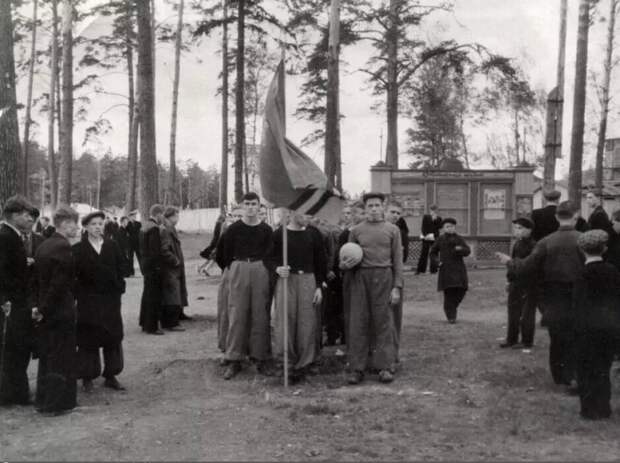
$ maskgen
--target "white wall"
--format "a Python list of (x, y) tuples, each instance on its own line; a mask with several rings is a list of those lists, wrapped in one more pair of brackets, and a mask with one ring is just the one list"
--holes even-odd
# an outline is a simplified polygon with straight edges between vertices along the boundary
[(180, 218), (176, 228), (180, 231), (187, 232), (203, 232), (205, 231), (212, 232), (215, 226), (216, 221), (220, 214), (220, 210), (217, 208), (211, 208), (205, 209), (180, 210)]

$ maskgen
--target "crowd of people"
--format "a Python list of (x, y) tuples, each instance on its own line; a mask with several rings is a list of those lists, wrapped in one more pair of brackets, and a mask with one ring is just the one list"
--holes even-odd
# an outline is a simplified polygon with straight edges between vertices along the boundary
[[(273, 226), (267, 222), (268, 211), (255, 193), (247, 193), (240, 204), (218, 219), (212, 240), (199, 255), (206, 260), (199, 270), (208, 275), (215, 264), (222, 270), (217, 301), (217, 333), (224, 379), (231, 380), (249, 360), (260, 374), (282, 376), (285, 351), (289, 359), (288, 380), (294, 383), (317, 372), (323, 346), (338, 345), (339, 355), (346, 355), (347, 383), (357, 385), (371, 374), (384, 383), (392, 382), (400, 367), (399, 353), (403, 311), (404, 263), (407, 259), (409, 234), (401, 205), (380, 193), (366, 193), (361, 200), (345, 205), (337, 225), (292, 210)], [(35, 406), (39, 412), (56, 415), (76, 406), (77, 379), (86, 393), (93, 391), (95, 378), (104, 377), (103, 385), (114, 390), (125, 390), (116, 377), (123, 371), (123, 323), (120, 300), (125, 290), (125, 278), (132, 276), (135, 255), (144, 279), (139, 321), (143, 332), (154, 336), (184, 330), (180, 322), (192, 319), (183, 312), (188, 303), (184, 256), (176, 228), (180, 210), (155, 204), (141, 225), (134, 212), (118, 221), (97, 210), (81, 218), (81, 238), (76, 211), (63, 205), (54, 214), (52, 224), (40, 214), (24, 197), (12, 197), (4, 206), (0, 237), (0, 321), (3, 328), (0, 365), (0, 404), (27, 404), (31, 402), (27, 373), (30, 358), (39, 358)], [(508, 269), (507, 335), (500, 348), (533, 348), (537, 307), (550, 336), (549, 365), (553, 382), (580, 396), (582, 417), (593, 419), (610, 416), (610, 368), (615, 355), (619, 354), (620, 256), (620, 209), (609, 218), (602, 206), (599, 192), (589, 192), (586, 198), (592, 212), (587, 221), (580, 217), (579, 208), (569, 202), (559, 203), (558, 191), (545, 192), (546, 206), (513, 221), (514, 240), (510, 255), (496, 254)], [(447, 323), (456, 324), (459, 306), (469, 289), (465, 258), (472, 252), (465, 239), (456, 232), (456, 219), (440, 217), (438, 208), (432, 205), (423, 219), (420, 236), (422, 247), (416, 273), (437, 273), (437, 287), (443, 294), (443, 307)]]

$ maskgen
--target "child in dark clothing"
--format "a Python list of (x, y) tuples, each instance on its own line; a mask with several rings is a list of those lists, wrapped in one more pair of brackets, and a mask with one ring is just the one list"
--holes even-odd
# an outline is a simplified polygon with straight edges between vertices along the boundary
[(438, 291), (444, 291), (444, 312), (449, 323), (454, 324), (456, 321), (458, 307), (464, 298), (468, 288), (468, 282), (467, 271), (463, 259), (470, 254), (471, 250), (462, 237), (456, 233), (456, 220), (452, 218), (446, 218), (442, 222), (441, 234), (432, 247), (430, 251), (430, 258), (436, 262), (439, 259)]
[[(523, 347), (527, 349), (532, 347), (535, 329), (536, 304), (535, 299), (536, 293), (532, 289), (532, 279), (529, 275), (517, 276), (515, 272), (509, 269), (507, 273), (508, 287), (508, 301), (507, 305), (508, 315), (507, 338), (499, 347), (505, 348), (512, 347), (519, 347), (519, 332), (521, 332), (521, 340)], [(531, 237), (534, 224), (529, 218), (519, 218), (513, 221), (513, 230), (516, 240), (512, 249), (511, 257), (523, 259), (531, 253), (536, 243)]]
[(608, 238), (607, 233), (601, 230), (593, 230), (583, 234), (579, 239), (579, 245), (586, 255), (586, 264), (581, 276), (575, 283), (574, 292), (574, 307), (578, 340), (578, 363), (577, 374), (582, 417), (588, 419), (597, 419), (608, 418), (611, 414), (610, 402), (611, 394), (610, 373), (614, 352), (614, 338), (618, 321), (620, 297), (620, 272), (612, 265), (603, 261), (602, 256), (605, 251)]

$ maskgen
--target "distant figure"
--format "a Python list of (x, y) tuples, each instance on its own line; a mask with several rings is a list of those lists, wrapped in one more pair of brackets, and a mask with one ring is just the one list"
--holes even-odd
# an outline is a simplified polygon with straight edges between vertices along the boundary
[(112, 219), (113, 217), (107, 216), (105, 220), (104, 233), (104, 238), (115, 241), (117, 240), (117, 234), (119, 229), (119, 225), (116, 218)]
[(159, 326), (162, 314), (161, 297), (162, 299), (161, 280), (162, 263), (161, 254), (161, 243), (160, 228), (163, 221), (164, 206), (155, 203), (150, 209), (150, 217), (140, 232), (140, 248), (142, 259), (142, 272), (144, 277), (143, 284), (144, 282), (139, 322), (143, 331), (149, 334), (158, 335), (163, 335), (164, 333)]
[[(435, 241), (439, 236), (440, 230), (442, 226), (442, 219), (438, 214), (438, 207), (432, 204), (429, 208), (429, 214), (424, 214), (422, 221), (421, 235), (422, 243), (422, 247), (417, 267), (416, 274), (425, 273), (427, 268), (429, 252)], [(430, 273), (432, 274), (437, 273), (438, 268), (437, 268), (436, 263), (431, 260), (430, 265)]]
[(122, 217), (120, 222), (120, 226), (117, 235), (117, 243), (125, 261), (123, 277), (128, 277), (133, 275), (133, 255), (131, 251), (130, 237), (129, 230), (129, 219), (126, 217)]
[(139, 243), (139, 239), (141, 227), (141, 223), (137, 219), (137, 211), (130, 212), (128, 216), (129, 222), (127, 226), (127, 230), (129, 237), (130, 251), (129, 260), (130, 264), (129, 268), (130, 276), (135, 275), (134, 264), (134, 255), (136, 256), (141, 272), (142, 272), (141, 252)]
[(556, 210), (561, 194), (558, 190), (545, 190), (543, 195), (547, 203), (545, 207), (533, 210), (531, 215), (534, 226), (532, 237), (537, 242), (554, 232), (559, 228), (559, 223), (556, 218)]
[(268, 221), (268, 215), (267, 208), (265, 205), (261, 204), (259, 210), (258, 216), (260, 221), (268, 224), (267, 219)]
[(587, 222), (589, 230), (593, 230), (600, 229), (611, 235), (612, 231), (611, 223), (608, 215), (602, 206), (602, 193), (598, 190), (594, 190), (587, 193), (586, 198), (587, 204), (592, 210)]

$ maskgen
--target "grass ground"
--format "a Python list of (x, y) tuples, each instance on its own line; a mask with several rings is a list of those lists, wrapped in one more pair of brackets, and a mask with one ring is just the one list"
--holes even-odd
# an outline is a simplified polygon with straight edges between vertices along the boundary
[[(129, 389), (124, 393), (109, 392), (97, 382), (94, 393), (77, 397), (80, 405), (72, 414), (50, 419), (38, 416), (30, 406), (1, 409), (0, 458), (4, 460), (334, 460), (618, 460), (620, 453), (618, 434), (620, 427), (620, 383), (613, 373), (613, 418), (603, 422), (585, 422), (578, 417), (579, 404), (576, 398), (565, 395), (553, 385), (547, 368), (547, 333), (539, 329), (532, 353), (497, 348), (505, 330), (505, 282), (502, 270), (475, 270), (470, 273), (471, 288), (460, 310), (458, 325), (448, 325), (444, 320), (434, 277), (407, 274), (403, 334), (401, 344), (402, 370), (393, 384), (383, 386), (370, 376), (361, 386), (347, 387), (333, 349), (326, 350), (322, 374), (286, 391), (275, 378), (266, 378), (247, 368), (232, 381), (221, 380), (214, 321), (217, 277), (205, 279), (194, 272), (197, 261), (192, 259), (208, 240), (201, 236), (183, 235), (191, 298), (187, 312), (196, 316), (186, 332), (157, 337), (142, 335), (137, 325), (141, 278), (130, 278), (124, 301), (126, 371), (119, 378)], [(36, 366), (34, 361), (30, 368), (33, 385)]]

